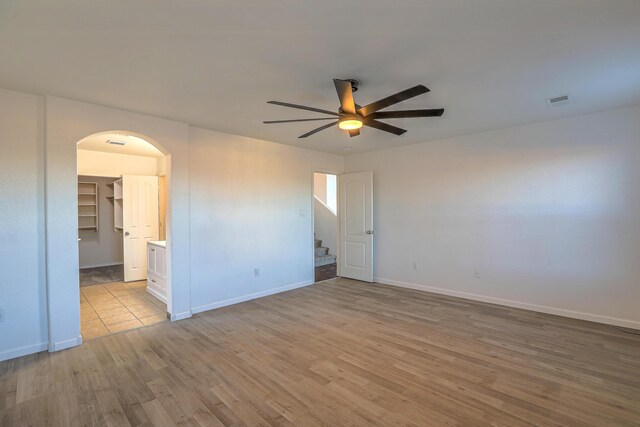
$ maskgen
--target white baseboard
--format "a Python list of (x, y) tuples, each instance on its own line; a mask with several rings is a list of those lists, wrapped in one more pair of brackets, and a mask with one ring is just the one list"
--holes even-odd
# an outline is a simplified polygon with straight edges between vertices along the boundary
[(267, 296), (315, 284), (313, 280), (309, 281), (305, 281), (270, 289), (238, 297), (203, 305), (192, 308), (194, 314), (243, 302)]
[(190, 311), (179, 312), (181, 313), (172, 314), (170, 318), (171, 321), (176, 321), (186, 319), (192, 317), (192, 311), (188, 310)]
[(166, 305), (167, 301), (166, 295), (165, 295), (157, 290), (147, 285), (146, 290), (147, 292), (164, 303), (165, 303)]
[(98, 268), (101, 267), (106, 267), (119, 265), (123, 265), (123, 263), (121, 262), (115, 262), (117, 263), (112, 263), (100, 264), (84, 266), (79, 266), (79, 269)]
[(76, 337), (60, 341), (49, 343), (48, 350), (49, 348), (49, 352), (54, 352), (81, 345), (83, 341), (82, 337), (83, 336), (79, 335)]
[(600, 323), (635, 329), (640, 329), (640, 322), (632, 320), (605, 316), (581, 312), (554, 307), (540, 305), (505, 299), (451, 290), (425, 285), (399, 281), (378, 277), (374, 277), (374, 281), (380, 283), (405, 288), (429, 292), (466, 299), (533, 311)]
[(48, 343), (44, 342), (43, 343), (39, 343), (21, 347), (0, 352), (0, 362), (11, 359), (31, 354), (36, 353), (47, 350), (48, 346)]

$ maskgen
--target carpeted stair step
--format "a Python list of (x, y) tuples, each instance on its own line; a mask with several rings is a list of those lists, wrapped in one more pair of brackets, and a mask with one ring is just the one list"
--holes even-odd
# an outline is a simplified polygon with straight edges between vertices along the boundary
[(315, 246), (316, 248), (321, 247), (322, 241), (323, 240), (318, 239), (314, 239), (315, 243)]
[(316, 247), (315, 250), (315, 256), (327, 255), (329, 250), (328, 248), (324, 247)]
[(331, 264), (336, 263), (336, 255), (326, 254), (326, 255), (315, 256), (315, 267), (318, 267)]

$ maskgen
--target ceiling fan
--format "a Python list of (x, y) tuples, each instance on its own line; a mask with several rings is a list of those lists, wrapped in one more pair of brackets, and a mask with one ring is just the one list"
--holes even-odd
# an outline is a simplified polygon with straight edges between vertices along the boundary
[(357, 80), (349, 80), (333, 79), (341, 105), (337, 112), (300, 105), (276, 101), (267, 101), (271, 104), (321, 113), (329, 115), (334, 117), (264, 121), (265, 124), (332, 120), (332, 122), (312, 130), (298, 137), (305, 138), (337, 124), (340, 129), (347, 130), (351, 137), (359, 136), (361, 126), (367, 126), (396, 135), (403, 135), (407, 130), (377, 120), (380, 119), (408, 118), (429, 117), (441, 117), (445, 109), (427, 109), (396, 111), (378, 111), (385, 108), (430, 91), (424, 85), (418, 85), (376, 101), (363, 107), (355, 103), (353, 96), (353, 92), (357, 91), (359, 83)]

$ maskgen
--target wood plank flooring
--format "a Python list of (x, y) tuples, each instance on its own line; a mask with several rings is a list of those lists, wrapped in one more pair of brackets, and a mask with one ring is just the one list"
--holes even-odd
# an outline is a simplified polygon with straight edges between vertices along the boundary
[(146, 425), (236, 426), (273, 425), (335, 426), (344, 425), (504, 425), (620, 426), (640, 424), (640, 338), (603, 325), (381, 285), (337, 279), (316, 285), (196, 315), (191, 319), (173, 323), (168, 322), (99, 338), (69, 350), (51, 354), (42, 353), (0, 363), (0, 426)]

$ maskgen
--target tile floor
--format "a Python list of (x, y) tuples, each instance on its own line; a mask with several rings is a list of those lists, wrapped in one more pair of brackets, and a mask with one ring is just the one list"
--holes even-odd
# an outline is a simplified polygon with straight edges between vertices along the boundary
[(166, 304), (146, 292), (146, 281), (130, 282), (128, 283), (120, 282), (98, 285), (80, 287), (81, 317), (81, 331), (84, 341), (126, 330), (166, 321)]

